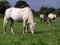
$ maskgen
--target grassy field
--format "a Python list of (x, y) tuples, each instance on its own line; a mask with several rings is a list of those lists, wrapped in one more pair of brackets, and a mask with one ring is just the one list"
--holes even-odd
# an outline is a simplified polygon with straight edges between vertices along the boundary
[(7, 34), (4, 35), (3, 32), (3, 19), (0, 19), (0, 45), (60, 45), (60, 18), (59, 16), (56, 20), (56, 24), (51, 26), (48, 26), (48, 24), (41, 24), (38, 18), (36, 16), (35, 18), (35, 22), (37, 23), (36, 26), (35, 34), (31, 34), (30, 30), (28, 30), (28, 33), (24, 35), (22, 33), (23, 31), (22, 22), (15, 22), (14, 25), (14, 29), (15, 35), (12, 35), (10, 32), (10, 25), (9, 27), (10, 23), (9, 21), (7, 28), (8, 26), (7, 30)]

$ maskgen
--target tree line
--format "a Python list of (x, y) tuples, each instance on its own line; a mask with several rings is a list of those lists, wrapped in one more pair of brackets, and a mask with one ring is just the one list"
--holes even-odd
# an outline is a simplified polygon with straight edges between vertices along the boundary
[[(56, 13), (59, 17), (60, 13), (60, 8), (58, 9), (57, 9), (50, 7), (50, 8), (42, 6), (39, 11), (36, 11), (32, 9), (32, 11), (34, 15), (35, 16), (39, 16), (39, 14), (42, 14), (40, 13), (47, 15), (50, 13)], [(3, 14), (4, 14), (4, 13), (6, 9), (11, 7), (11, 6), (7, 0), (5, 1), (0, 1), (0, 14)], [(14, 7), (21, 8), (28, 7), (26, 6), (30, 7), (27, 2), (23, 1), (19, 1), (21, 0), (17, 1)], [(3, 17), (5, 15), (2, 16)], [(1, 15), (0, 16), (1, 17)]]
[(56, 9), (52, 7), (46, 7), (42, 6), (39, 11), (35, 11), (33, 10), (35, 16), (40, 16), (38, 15), (43, 14), (47, 16), (48, 16), (49, 13), (53, 13), (57, 15), (58, 16), (60, 16), (60, 8)]

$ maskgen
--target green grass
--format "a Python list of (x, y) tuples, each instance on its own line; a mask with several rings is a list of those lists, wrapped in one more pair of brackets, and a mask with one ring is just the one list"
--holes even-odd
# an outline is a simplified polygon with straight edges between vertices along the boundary
[(36, 26), (35, 34), (31, 34), (30, 30), (28, 30), (28, 33), (24, 35), (23, 35), (22, 31), (23, 33), (23, 29), (22, 22), (15, 22), (14, 25), (14, 29), (15, 35), (12, 35), (10, 31), (10, 25), (9, 27), (10, 23), (11, 22), (8, 23), (7, 30), (7, 34), (4, 35), (3, 32), (3, 19), (1, 17), (0, 22), (0, 45), (60, 45), (60, 18), (59, 16), (56, 20), (56, 24), (51, 26), (48, 26), (48, 24), (41, 24), (39, 19), (36, 17), (34, 18), (36, 23), (37, 23)]

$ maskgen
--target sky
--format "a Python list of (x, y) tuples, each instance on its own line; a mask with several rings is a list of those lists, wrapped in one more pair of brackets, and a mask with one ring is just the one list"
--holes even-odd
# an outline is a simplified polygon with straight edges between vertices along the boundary
[[(60, 8), (60, 0), (23, 0), (25, 1), (29, 4), (31, 8), (37, 11), (43, 6), (47, 7), (46, 6), (48, 7), (59, 8)], [(8, 0), (10, 3), (10, 5), (14, 6), (15, 4), (18, 0)]]
[(0, 0), (1, 1), (6, 1), (4, 0)]

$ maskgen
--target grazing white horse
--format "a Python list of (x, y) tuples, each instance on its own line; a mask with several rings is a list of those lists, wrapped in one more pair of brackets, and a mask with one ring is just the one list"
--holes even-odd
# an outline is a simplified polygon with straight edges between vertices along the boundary
[(56, 15), (57, 14), (50, 13), (48, 14), (49, 26), (53, 24), (51, 23), (55, 23)]
[(35, 25), (32, 12), (30, 8), (29, 7), (21, 8), (15, 8), (13, 7), (8, 9), (5, 11), (5, 13), (3, 25), (4, 33), (6, 33), (6, 28), (9, 18), (11, 21), (11, 26), (10, 24), (11, 28), (11, 33), (15, 34), (14, 33), (13, 28), (14, 21), (18, 21), (22, 20), (23, 22), (23, 34), (26, 33), (27, 33), (27, 25), (28, 23), (31, 30), (32, 35), (33, 34), (35, 29)]
[(40, 18), (39, 16), (41, 23), (45, 23), (46, 21), (46, 16), (44, 14), (40, 14)]

